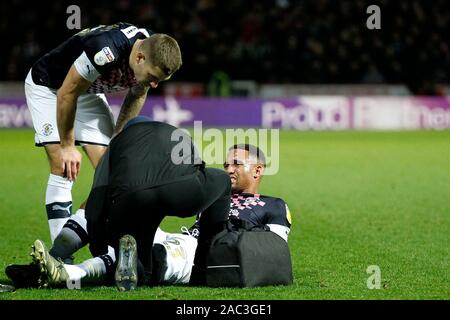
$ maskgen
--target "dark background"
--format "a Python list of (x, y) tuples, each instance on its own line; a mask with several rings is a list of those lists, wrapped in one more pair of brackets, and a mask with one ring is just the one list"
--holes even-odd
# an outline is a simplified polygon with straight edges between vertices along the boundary
[[(66, 1), (34, 1), (10, 0), (0, 2), (0, 34), (2, 43), (0, 73), (0, 81), (23, 81), (29, 69), (38, 58), (78, 31), (67, 29), (66, 22), (69, 16), (65, 11), (70, 4), (77, 4), (81, 9), (81, 28), (124, 21), (170, 35), (178, 40), (183, 54), (183, 66), (175, 75), (172, 81), (190, 81), (207, 83), (214, 71), (221, 70), (226, 72), (232, 80), (245, 79), (255, 80), (259, 83), (297, 83), (316, 84), (371, 83), (406, 84), (412, 93), (420, 95), (437, 95), (441, 93), (439, 84), (449, 84), (450, 64), (449, 15), (449, 0), (419, 1), (342, 1), (322, 0), (304, 1), (282, 0), (193, 0), (189, 1), (175, 0), (130, 1), (126, 0)], [(381, 10), (381, 30), (366, 29), (367, 7), (372, 4), (378, 5)]]

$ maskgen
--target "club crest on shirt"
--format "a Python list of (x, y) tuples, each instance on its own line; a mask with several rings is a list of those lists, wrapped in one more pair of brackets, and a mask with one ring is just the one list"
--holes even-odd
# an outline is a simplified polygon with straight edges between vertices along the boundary
[(53, 130), (53, 126), (49, 123), (45, 123), (42, 128), (42, 132), (44, 136), (48, 136), (52, 134)]
[(111, 49), (109, 48), (111, 47), (104, 47), (104, 48), (95, 54), (94, 59), (95, 63), (100, 66), (102, 66), (115, 60), (114, 54), (113, 54)]

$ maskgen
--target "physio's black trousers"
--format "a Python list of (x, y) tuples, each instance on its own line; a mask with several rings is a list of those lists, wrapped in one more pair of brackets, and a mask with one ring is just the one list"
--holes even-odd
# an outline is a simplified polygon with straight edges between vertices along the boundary
[(108, 199), (105, 207), (107, 214), (105, 232), (106, 240), (110, 246), (114, 247), (117, 256), (119, 245), (119, 240), (124, 234), (129, 234), (136, 238), (138, 253), (138, 258), (144, 270), (145, 278), (141, 279), (140, 283), (146, 283), (150, 281), (152, 266), (152, 249), (154, 236), (158, 227), (165, 216), (191, 217), (201, 212), (199, 222), (200, 234), (194, 262), (195, 266), (193, 270), (194, 284), (203, 285), (203, 274), (206, 268), (206, 259), (211, 239), (214, 235), (222, 230), (229, 214), (231, 185), (229, 176), (222, 170), (210, 168), (200, 168), (198, 172), (176, 182), (124, 194), (112, 199)]

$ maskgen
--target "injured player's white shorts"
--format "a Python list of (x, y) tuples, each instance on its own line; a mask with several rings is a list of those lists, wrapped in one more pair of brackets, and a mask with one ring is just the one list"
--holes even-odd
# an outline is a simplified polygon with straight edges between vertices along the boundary
[[(83, 94), (78, 97), (77, 107), (74, 125), (75, 140), (77, 144), (91, 144), (107, 146), (113, 133), (114, 127), (114, 117), (104, 94)], [(35, 142), (38, 147), (46, 144), (59, 143), (60, 140), (57, 125), (57, 99), (56, 90), (44, 86), (38, 85), (33, 82), (30, 70), (25, 81), (25, 92), (27, 104), (30, 111), (35, 132)]]
[(190, 235), (178, 233), (167, 233), (158, 228), (154, 240), (154, 244), (161, 244), (166, 249), (166, 256), (167, 268), (162, 279), (164, 284), (185, 284), (189, 283), (197, 245), (197, 239)]

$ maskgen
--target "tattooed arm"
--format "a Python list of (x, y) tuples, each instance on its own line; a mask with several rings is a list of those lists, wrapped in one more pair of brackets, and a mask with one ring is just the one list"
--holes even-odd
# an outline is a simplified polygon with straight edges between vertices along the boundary
[(128, 93), (125, 98), (120, 111), (117, 121), (113, 136), (117, 135), (123, 128), (128, 121), (132, 118), (138, 116), (143, 106), (146, 99), (148, 88), (150, 87), (146, 87), (139, 85), (129, 89)]

